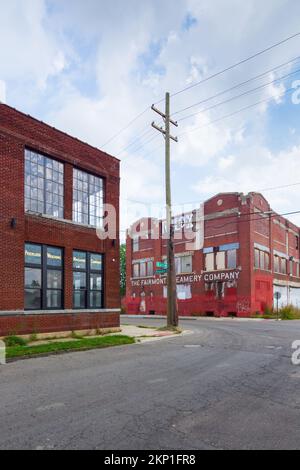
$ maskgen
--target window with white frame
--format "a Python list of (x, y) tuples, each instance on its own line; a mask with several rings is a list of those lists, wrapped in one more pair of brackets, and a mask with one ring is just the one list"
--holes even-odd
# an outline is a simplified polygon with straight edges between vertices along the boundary
[(225, 252), (223, 251), (216, 253), (216, 269), (219, 270), (224, 270), (225, 268)]
[(175, 257), (175, 262), (176, 274), (187, 274), (192, 273), (192, 255), (186, 255), (182, 256), (179, 256)]
[(215, 269), (215, 256), (214, 252), (210, 252), (212, 253), (206, 253), (205, 256), (205, 271), (214, 271)]
[(237, 252), (239, 248), (239, 243), (231, 243), (233, 244), (228, 244), (217, 247), (204, 248), (203, 252), (205, 257), (205, 271), (212, 271), (228, 269), (237, 269)]
[(287, 260), (285, 258), (281, 258), (281, 273), (283, 274), (287, 274)]
[(147, 264), (147, 276), (153, 276), (154, 272), (154, 268), (153, 261), (149, 261)]
[(59, 218), (64, 218), (64, 165), (57, 161), (33, 151), (26, 149), (25, 152), (25, 210), (32, 212), (48, 215)]
[(228, 250), (227, 253), (227, 268), (230, 269), (236, 269), (237, 267), (237, 250), (235, 249), (231, 250)]
[(274, 257), (274, 272), (278, 274), (287, 274), (287, 259), (283, 257), (281, 257), (277, 254), (275, 254)]
[(141, 264), (140, 262), (140, 277), (146, 277), (147, 273), (147, 266), (146, 262), (142, 262)]
[(133, 278), (138, 278), (139, 276), (139, 264), (133, 264)]
[(267, 247), (259, 246), (255, 246), (254, 253), (254, 267), (257, 269), (264, 270), (268, 271), (270, 268), (270, 256)]
[(140, 237), (136, 236), (132, 239), (132, 251), (134, 252), (138, 252), (139, 250), (139, 238)]
[(280, 260), (279, 256), (275, 255), (274, 258), (274, 272), (276, 273), (280, 273)]
[(73, 169), (73, 221), (79, 223), (96, 227), (102, 227), (104, 214), (103, 212), (104, 198), (104, 183), (102, 178), (94, 176), (78, 169)]

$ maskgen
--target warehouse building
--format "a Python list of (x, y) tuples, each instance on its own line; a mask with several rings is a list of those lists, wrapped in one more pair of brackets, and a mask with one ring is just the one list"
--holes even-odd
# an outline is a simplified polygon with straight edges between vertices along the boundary
[(119, 326), (119, 240), (118, 225), (115, 239), (100, 240), (96, 228), (103, 228), (104, 204), (110, 204), (114, 206), (119, 217), (119, 160), (6, 105), (0, 103), (0, 240), (0, 335), (80, 330)]
[[(197, 229), (195, 213), (184, 214), (174, 218), (177, 290), (179, 313), (183, 315), (226, 316), (248, 317), (255, 313), (263, 313), (273, 306), (275, 298), (279, 298), (279, 306), (293, 304), (300, 307), (299, 241), (300, 229), (283, 217), (273, 212), (267, 200), (260, 193), (250, 193), (246, 195), (239, 193), (221, 193), (205, 202), (203, 209), (203, 223)], [(123, 304), (129, 314), (166, 314), (167, 302), (167, 288), (166, 275), (162, 269), (166, 261), (166, 251), (167, 241), (164, 236), (164, 222), (151, 219), (143, 219), (135, 223), (128, 232), (127, 241), (127, 292)], [(202, 245), (190, 250), (191, 235), (195, 238), (198, 230), (202, 230)]]

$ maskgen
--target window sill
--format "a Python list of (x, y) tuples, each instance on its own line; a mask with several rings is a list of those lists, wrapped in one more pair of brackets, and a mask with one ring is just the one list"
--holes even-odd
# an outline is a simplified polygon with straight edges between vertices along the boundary
[(222, 269), (208, 270), (210, 271), (204, 270), (200, 272), (203, 274), (213, 273), (224, 272), (241, 271), (243, 271), (242, 270), (241, 266), (239, 266), (235, 268), (226, 268)]
[(76, 222), (72, 220), (63, 218), (60, 218), (46, 214), (33, 212), (31, 211), (25, 211), (25, 215), (52, 220), (62, 223), (64, 223), (81, 227), (89, 229), (97, 230), (98, 229), (103, 229), (100, 227), (96, 227), (91, 225), (87, 225), (82, 223)]
[(272, 272), (272, 271), (268, 269), (264, 269), (255, 267), (254, 270), (256, 271), (260, 271), (271, 274)]

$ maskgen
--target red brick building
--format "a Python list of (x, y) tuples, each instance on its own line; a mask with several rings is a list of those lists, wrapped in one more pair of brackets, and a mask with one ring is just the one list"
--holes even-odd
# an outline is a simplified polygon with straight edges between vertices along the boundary
[(119, 218), (119, 160), (45, 124), (21, 113), (4, 104), (0, 104), (0, 285), (0, 336), (38, 332), (68, 331), (119, 326), (119, 226), (115, 239), (99, 240), (95, 229), (103, 223), (103, 204), (108, 203), (114, 206)]
[[(299, 228), (281, 216), (274, 213), (265, 198), (260, 193), (252, 193), (245, 195), (238, 193), (219, 194), (205, 202), (203, 218), (203, 242), (201, 247), (190, 250), (186, 242), (195, 228), (195, 219), (191, 213), (174, 218), (178, 303), (180, 315), (231, 316), (246, 317), (257, 312), (262, 313), (268, 308), (272, 308), (275, 291), (281, 294), (279, 305), (292, 303), (300, 307), (299, 240), (300, 232)], [(162, 238), (164, 222), (150, 219), (144, 219), (134, 224), (136, 236), (127, 236), (127, 293), (124, 302), (125, 307), (130, 314), (144, 313), (149, 314), (166, 314), (167, 292), (165, 274), (157, 274), (157, 263), (164, 263), (166, 259), (166, 240)]]

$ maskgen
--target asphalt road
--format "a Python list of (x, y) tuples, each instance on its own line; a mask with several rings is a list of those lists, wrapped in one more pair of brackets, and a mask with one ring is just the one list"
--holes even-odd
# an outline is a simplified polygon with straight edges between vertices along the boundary
[[(150, 449), (174, 450), (189, 449), (300, 449), (300, 367), (291, 364), (291, 345), (294, 340), (300, 340), (300, 322), (254, 322), (199, 320), (185, 321), (181, 325), (194, 332), (190, 335), (150, 343), (20, 361), (0, 367), (0, 449), (113, 449), (117, 450)], [(157, 320), (132, 320), (124, 319), (124, 323), (149, 324), (162, 324)]]

